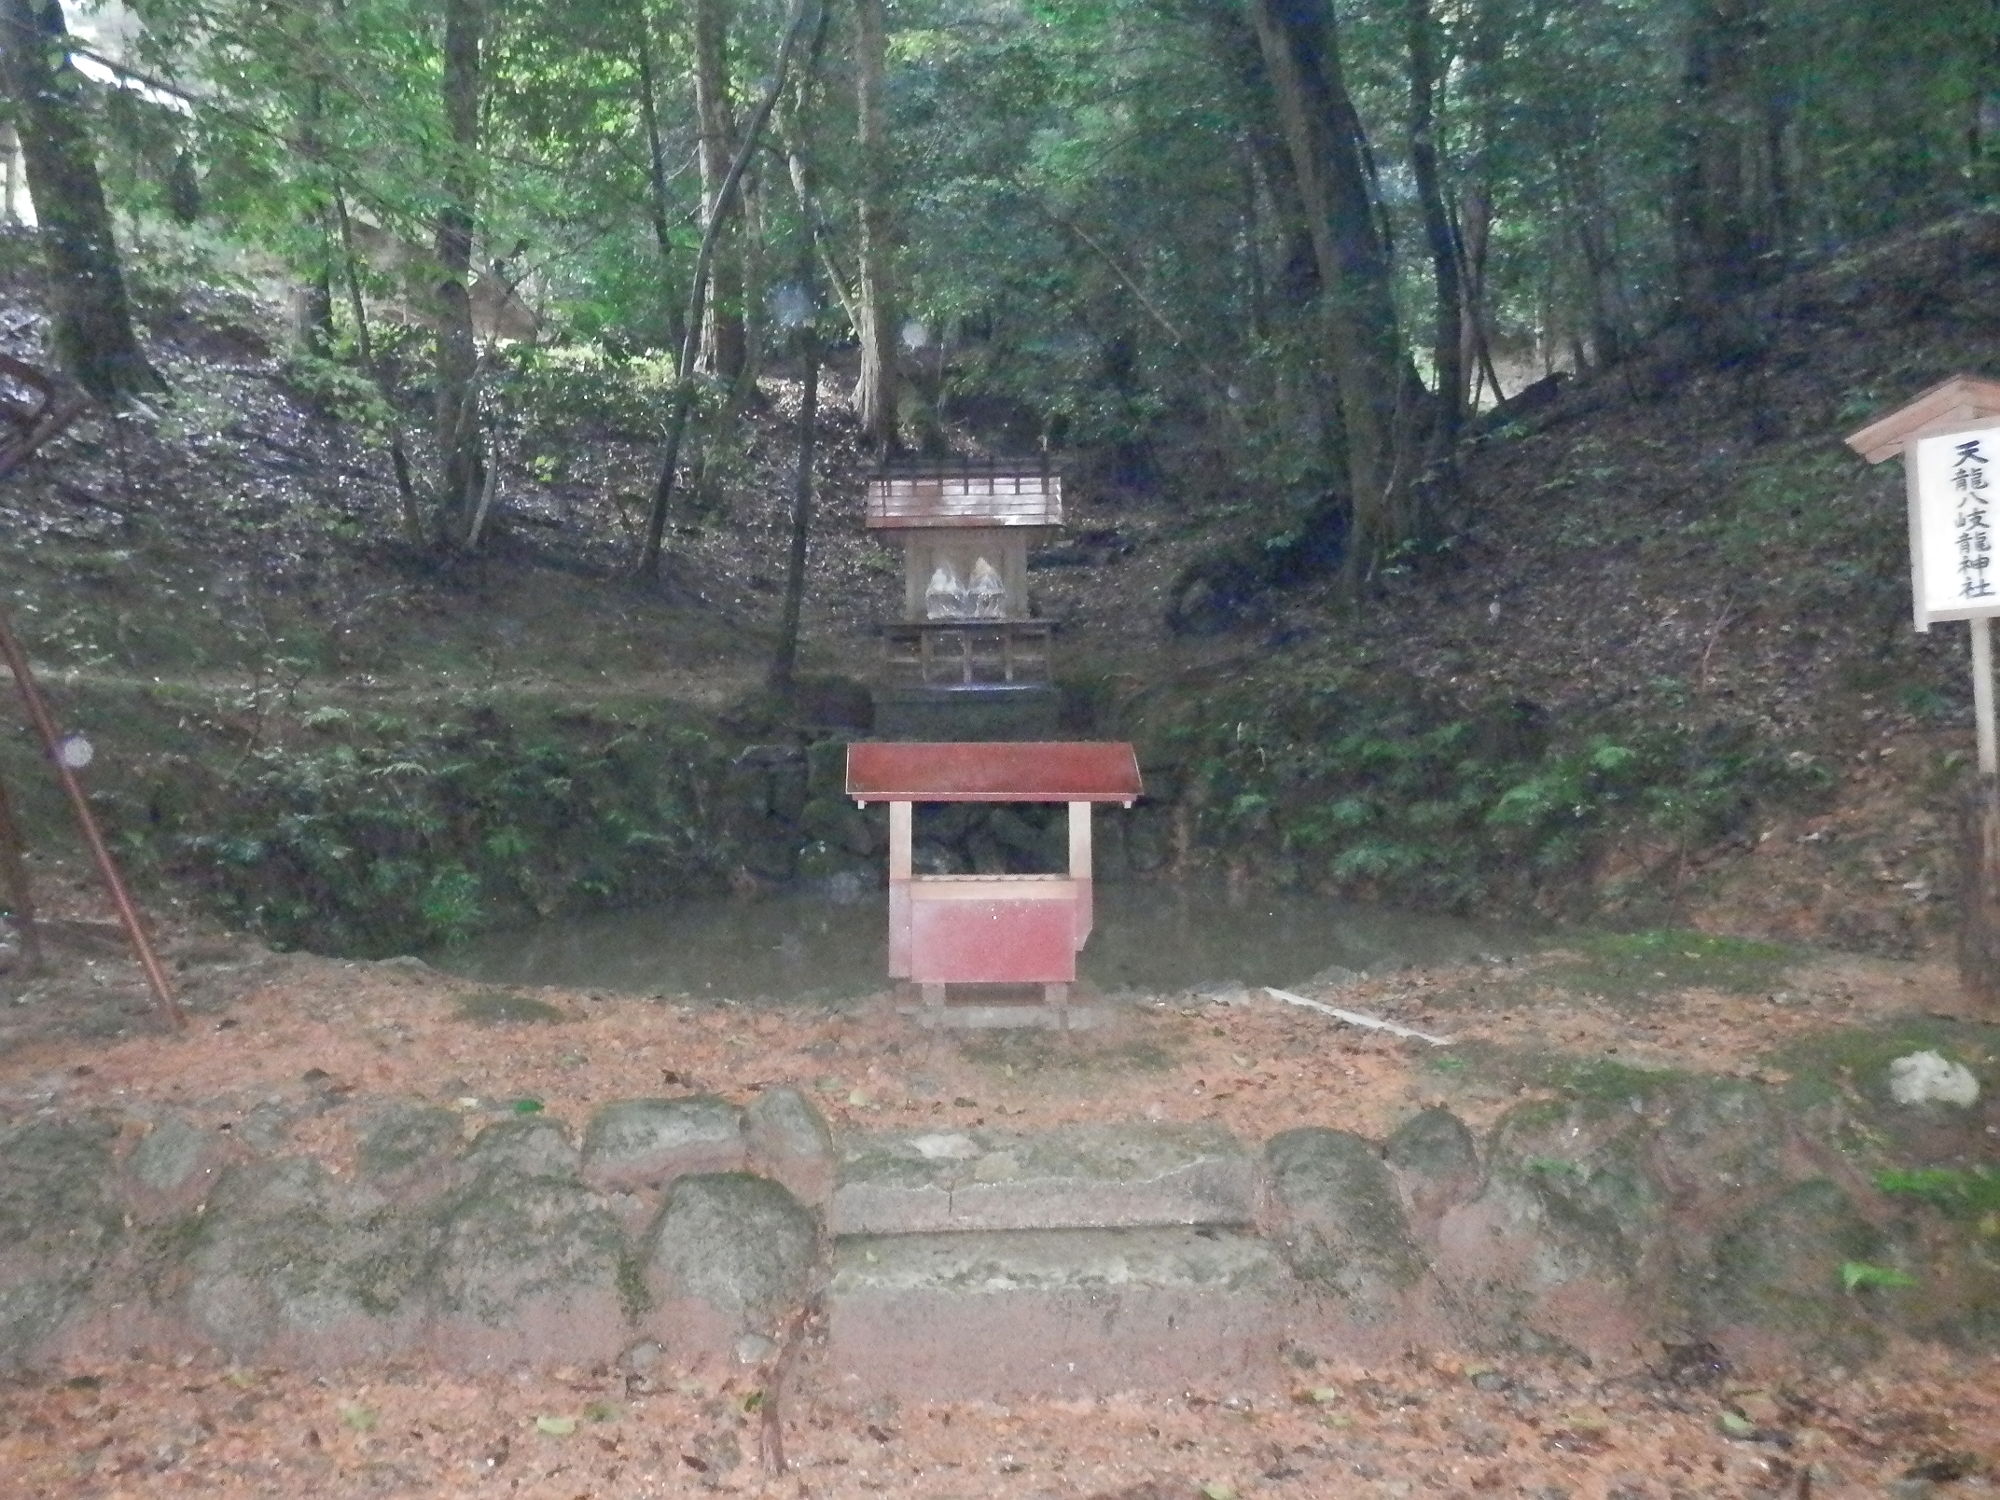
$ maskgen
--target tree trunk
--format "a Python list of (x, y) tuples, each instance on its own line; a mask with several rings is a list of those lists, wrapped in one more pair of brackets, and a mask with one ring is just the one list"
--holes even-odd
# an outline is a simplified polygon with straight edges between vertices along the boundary
[(16, 127), (9, 121), (0, 121), (0, 224), (13, 225), (21, 223), (23, 218), (20, 208), (21, 192), (19, 155), (20, 143)]
[(401, 509), (400, 518), (404, 540), (413, 547), (421, 546), (424, 540), (424, 523), (399, 418), (395, 390), (385, 370), (376, 360), (367, 319), (351, 219), (347, 213), (344, 194), (337, 188), (333, 198), (333, 210), (339, 237), (346, 290), (358, 357), (377, 389), (387, 415), (388, 441)]
[(855, 400), (861, 430), (880, 455), (898, 450), (896, 320), (890, 240), (892, 233), (888, 204), (886, 117), (884, 94), (886, 82), (886, 31), (883, 0), (856, 0), (856, 49), (859, 164), (858, 247), (861, 365)]
[(1345, 568), (1350, 594), (1357, 593), (1363, 573), (1391, 549), (1425, 530), (1410, 442), (1413, 435), (1405, 359), (1392, 298), (1392, 269), (1369, 186), (1364, 132), (1342, 78), (1336, 33), (1329, 10), (1316, 0), (1248, 0), (1319, 267), (1328, 322), (1331, 365), (1339, 397), (1352, 518)]
[[(712, 214), (702, 240), (691, 279), (684, 340), (669, 408), (665, 444), (634, 575), (643, 578), (658, 577), (666, 524), (671, 505), (679, 459), (693, 405), (695, 338), (703, 323), (710, 270), (722, 217)], [(792, 54), (804, 30), (815, 0), (793, 0), (769, 85), (744, 129), (743, 138), (718, 190), (719, 205), (726, 210), (735, 195), (785, 82)]]
[(1614, 246), (1611, 236), (1614, 219), (1604, 191), (1604, 175), (1592, 144), (1579, 143), (1558, 154), (1554, 164), (1557, 198), (1561, 219), (1571, 227), (1584, 272), (1588, 299), (1587, 315), (1590, 329), (1589, 352), (1598, 366), (1616, 363), (1626, 351), (1630, 320), (1624, 313)]
[(819, 212), (803, 150), (803, 122), (814, 96), (830, 18), (824, 3), (820, 5), (799, 88), (779, 123), (799, 212), (801, 241), (796, 276), (799, 339), (803, 385), (799, 432), (799, 455), (794, 487), (786, 581), (778, 640), (767, 681), (774, 694), (789, 698), (794, 691), (811, 527), (821, 353), (817, 323), (816, 270)]
[(1988, 0), (1983, 35), (1978, 39), (1979, 66), (1971, 96), (1966, 135), (1970, 184), (1976, 194), (1989, 197), (2000, 187), (2000, 0)]
[(769, 676), (772, 691), (789, 696), (794, 684), (800, 635), (813, 499), (813, 468), (816, 443), (820, 348), (811, 308), (813, 275), (809, 250), (799, 274), (808, 303), (799, 338), (803, 369), (803, 391), (799, 425), (799, 454), (794, 489), (787, 573), (778, 643)]
[(1739, 302), (1761, 277), (1764, 257), (1772, 248), (1762, 232), (1769, 216), (1757, 199), (1758, 160), (1765, 146), (1762, 53), (1767, 29), (1762, 0), (1698, 0), (1690, 23), (1685, 50), (1674, 212), (1681, 310), (1693, 325), (1706, 354), (1720, 359), (1737, 353), (1751, 335)]
[[(293, 332), (295, 346), (310, 356), (325, 358), (332, 352), (334, 297), (332, 279), (334, 250), (329, 208), (323, 199), (316, 199), (303, 215), (308, 235), (318, 241), (317, 259), (302, 269), (302, 279), (294, 289)], [(324, 83), (317, 75), (308, 82), (298, 121), (297, 150), (307, 172), (316, 175), (323, 170), (321, 128), (324, 117)]]
[[(659, 256), (663, 288), (671, 284), (673, 258), (668, 172), (658, 109), (656, 77), (653, 60), (651, 10), (642, 15), (637, 44), (641, 115), (648, 149), (649, 216)], [(670, 344), (680, 345), (683, 331), (679, 325), (680, 307), (669, 294), (662, 297)]]
[(444, 0), (442, 99), (447, 138), (442, 200), (434, 235), (436, 340), (434, 425), (441, 469), (436, 510), (437, 539), (446, 547), (457, 546), (467, 536), (467, 523), (481, 484), (476, 383), (478, 359), (469, 288), (479, 172), (477, 158), (481, 76), (481, 45), (485, 19), (483, 0)]
[(1459, 270), (1459, 251), (1440, 185), (1437, 147), (1435, 93), (1440, 75), (1435, 21), (1428, 0), (1408, 0), (1406, 13), (1410, 96), (1410, 144), (1413, 174), (1419, 195), (1434, 281), (1433, 357), (1437, 404), (1437, 438), (1441, 449), (1448, 449), (1457, 436), (1467, 397), (1463, 369), (1463, 302)]
[(18, 111), (27, 182), (51, 279), (54, 351), (60, 366), (87, 391), (106, 402), (163, 386), (141, 351), (134, 331), (110, 215), (84, 119), (78, 74), (68, 59), (68, 37), (59, 0), (0, 0), (0, 79)]
[(743, 376), (748, 359), (743, 316), (743, 284), (740, 238), (741, 198), (732, 191), (726, 202), (721, 188), (729, 173), (736, 132), (730, 110), (727, 47), (729, 16), (727, 0), (694, 0), (695, 90), (699, 132), (699, 158), (704, 204), (704, 233), (715, 241), (710, 263), (706, 316), (702, 334), (701, 365), (717, 378), (732, 385)]

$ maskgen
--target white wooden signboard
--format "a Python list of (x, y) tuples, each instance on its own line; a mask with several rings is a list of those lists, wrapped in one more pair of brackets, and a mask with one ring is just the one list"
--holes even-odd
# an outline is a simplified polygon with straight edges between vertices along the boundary
[(2000, 615), (2000, 507), (2000, 425), (1915, 439), (1905, 452), (1909, 500), (1915, 627), (1926, 632), (1933, 621), (1970, 620)]

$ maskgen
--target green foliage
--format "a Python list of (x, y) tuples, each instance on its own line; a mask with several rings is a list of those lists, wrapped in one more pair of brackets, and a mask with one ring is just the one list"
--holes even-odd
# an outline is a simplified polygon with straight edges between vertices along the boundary
[[(1184, 768), (1202, 842), (1213, 847), (1262, 847), (1266, 868), (1359, 897), (1412, 899), (1457, 907), (1569, 877), (1618, 829), (1634, 827), (1688, 846), (1739, 829), (1758, 805), (1813, 799), (1829, 777), (1819, 761), (1765, 744), (1747, 725), (1655, 726), (1560, 741), (1517, 703), (1464, 707), (1430, 702), (1359, 667), (1332, 667), (1297, 682), (1255, 681), (1176, 704), (1149, 728)], [(1704, 947), (1703, 963), (1714, 970), (1722, 955)]]
[(1883, 1192), (1916, 1198), (1954, 1218), (1977, 1221), (2000, 1213), (2000, 1171), (1983, 1165), (1964, 1169), (1943, 1168), (1887, 1169), (1877, 1172), (1875, 1182)]
[(497, 382), (512, 409), (520, 415), (530, 447), (572, 444), (579, 432), (651, 441), (661, 438), (674, 376), (674, 360), (666, 354), (619, 354), (597, 344), (565, 344), (513, 349)]
[(313, 737), (257, 749), (203, 788), (142, 788), (154, 809), (136, 852), (206, 888), (226, 916), (282, 945), (375, 956), (450, 943), (501, 921), (716, 888), (727, 873), (733, 845), (706, 790), (722, 775), (725, 751), (705, 734), (656, 717), (544, 712), (507, 718), (490, 709), (474, 708), (423, 731), (389, 715), (358, 721), (343, 711), (313, 713)]

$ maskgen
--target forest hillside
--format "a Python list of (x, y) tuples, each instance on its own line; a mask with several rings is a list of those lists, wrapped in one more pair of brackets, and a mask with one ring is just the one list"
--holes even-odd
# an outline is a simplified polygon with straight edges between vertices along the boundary
[[(1756, 358), (1707, 364), (1669, 337), (1493, 423), (1464, 450), (1464, 493), (1443, 546), (1377, 573), (1356, 605), (1332, 568), (1292, 567), (1288, 513), (1230, 501), (1226, 472), (1120, 482), (1102, 453), (1072, 454), (1071, 527), (1033, 571), (1037, 609), (1060, 621), (1065, 714), (1078, 731), (1139, 738), (1156, 810), (1119, 857), (1131, 872), (1208, 868), (1340, 894), (1442, 907), (1684, 920), (1899, 953), (1935, 943), (1953, 890), (1950, 803), (1971, 744), (1963, 638), (1909, 628), (1899, 476), (1867, 468), (1838, 439), (1948, 373), (1978, 366), (2000, 257), (2000, 225), (1974, 214), (1806, 268), (1761, 297)], [(673, 529), (661, 582), (629, 578), (633, 494), (647, 482), (648, 444), (619, 420), (648, 397), (643, 375), (523, 352), (524, 379), (544, 379), (501, 476), (488, 547), (445, 563), (395, 536), (396, 483), (384, 451), (283, 360), (274, 311), (246, 292), (194, 284), (141, 298), (145, 344), (172, 397), (82, 421), (7, 483), (0, 509), (10, 533), (5, 601), (63, 717), (99, 747), (90, 781), (117, 840), (142, 873), (278, 940), (377, 952), (452, 938), (524, 911), (568, 910), (869, 869), (819, 809), (723, 810), (748, 746), (834, 744), (865, 731), (876, 622), (893, 607), (897, 563), (859, 524), (861, 456), (844, 390), (830, 391), (808, 576), (802, 693), (791, 703), (768, 696), (795, 451), (798, 372), (773, 369), (740, 449)], [(39, 862), (74, 847), (52, 786), (20, 730), (3, 764)], [(7, 299), (15, 349), (29, 353), (42, 306), (18, 239)], [(969, 422), (952, 434), (967, 449), (1006, 439)], [(358, 846), (390, 856), (364, 874), (344, 852)]]
[[(1913, 20), (1872, 7), (1738, 0), (1569, 8), (1522, 0), (1402, 4), (804, 0), (639, 0), (501, 12), (468, 0), (273, 7), (146, 0), (84, 6), (0, 7), (0, 344), (17, 428), (40, 390), (85, 413), (5, 480), (5, 598), (66, 719), (102, 742), (90, 788), (140, 879), (279, 943), (370, 955), (420, 949), (519, 919), (703, 892), (876, 879), (881, 830), (839, 796), (839, 747), (867, 731), (898, 565), (861, 527), (861, 476), (880, 462), (974, 454), (1062, 465), (1068, 528), (1037, 556), (1028, 608), (1055, 626), (1061, 732), (1134, 737), (1151, 792), (1103, 851), (1109, 876), (1194, 872), (1423, 908), (1717, 923), (1902, 953), (1932, 942), (1953, 895), (1946, 827), (1965, 752), (1959, 632), (1914, 638), (1905, 625), (1895, 483), (1840, 448), (1841, 434), (1988, 354), (1996, 151), (1991, 8), (1947, 3)], [(1033, 863), (1050, 833), (1033, 819), (952, 825), (926, 857), (966, 868)], [(60, 805), (31, 745), (0, 746), (37, 855), (62, 848)]]

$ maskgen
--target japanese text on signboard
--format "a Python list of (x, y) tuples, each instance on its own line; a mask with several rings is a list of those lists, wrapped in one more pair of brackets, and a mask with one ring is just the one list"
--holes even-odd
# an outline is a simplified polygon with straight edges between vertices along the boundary
[(1989, 514), (1990, 499), (1987, 472), (1988, 457), (1981, 450), (1982, 439), (1977, 435), (1954, 443), (1954, 463), (1950, 478), (1956, 499), (1954, 522), (1954, 542), (1957, 559), (1958, 597), (1964, 600), (1991, 598), (1995, 592), (1991, 575), (1992, 547)]
[(1995, 521), (2000, 518), (2000, 427), (1922, 438), (1915, 445), (1912, 511), (1917, 614), (1920, 627), (1935, 619), (1952, 619), (2000, 613), (2000, 567), (1994, 543)]

